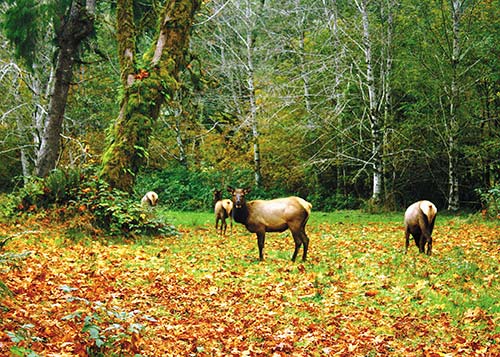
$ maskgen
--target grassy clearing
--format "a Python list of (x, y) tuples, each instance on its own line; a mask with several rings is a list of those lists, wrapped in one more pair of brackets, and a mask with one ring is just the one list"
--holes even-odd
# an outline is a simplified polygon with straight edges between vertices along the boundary
[(266, 237), (265, 262), (258, 262), (257, 240), (240, 225), (234, 224), (234, 232), (224, 237), (215, 234), (213, 214), (203, 213), (159, 211), (180, 229), (181, 236), (113, 242), (68, 234), (64, 227), (40, 226), (40, 232), (11, 242), (7, 248), (14, 251), (30, 250), (34, 252), (19, 270), (3, 270), (0, 277), (15, 294), (15, 299), (5, 298), (0, 330), (19, 334), (29, 321), (32, 326), (26, 339), (15, 342), (5, 332), (0, 341), (1, 353), (22, 347), (43, 355), (132, 355), (136, 353), (146, 356), (286, 356), (378, 356), (383, 355), (406, 356), (491, 356), (500, 354), (499, 225), (490, 223), (484, 224), (468, 217), (438, 216), (434, 237), (433, 257), (422, 256), (414, 245), (405, 256), (401, 214), (371, 215), (355, 211), (328, 213), (313, 213), (307, 231), (311, 240), (309, 261), (292, 263), (293, 240), (288, 233), (272, 233)]

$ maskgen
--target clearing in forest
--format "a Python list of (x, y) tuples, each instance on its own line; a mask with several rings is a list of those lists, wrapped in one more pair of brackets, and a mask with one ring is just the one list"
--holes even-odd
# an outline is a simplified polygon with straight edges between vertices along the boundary
[(24, 356), (406, 356), (492, 356), (500, 354), (500, 297), (499, 274), (500, 240), (498, 223), (469, 222), (466, 218), (438, 216), (434, 233), (433, 256), (420, 255), (414, 242), (405, 256), (402, 215), (374, 216), (351, 211), (327, 214), (313, 212), (307, 230), (311, 243), (307, 262), (292, 263), (293, 241), (289, 233), (270, 233), (266, 237), (264, 262), (258, 262), (257, 239), (238, 224), (224, 237), (216, 234), (211, 214), (170, 213), (181, 234), (174, 237), (123, 239), (105, 239), (84, 234), (53, 223), (51, 219), (28, 220), (10, 225), (0, 225), (0, 236), (14, 236), (1, 251), (0, 279), (12, 292), (11, 296), (4, 294), (0, 303), (0, 354)]

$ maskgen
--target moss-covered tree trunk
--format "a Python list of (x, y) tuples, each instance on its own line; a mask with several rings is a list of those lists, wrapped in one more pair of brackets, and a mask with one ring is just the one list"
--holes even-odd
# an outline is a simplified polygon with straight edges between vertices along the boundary
[(184, 60), (184, 55), (189, 43), (189, 36), (195, 13), (201, 4), (201, 0), (173, 0), (167, 1), (160, 15), (156, 38), (149, 50), (143, 57), (145, 68), (139, 68), (136, 61), (135, 30), (133, 11), (133, 0), (117, 0), (118, 41), (122, 83), (124, 90), (119, 114), (111, 133), (111, 140), (102, 160), (101, 176), (113, 186), (125, 191), (131, 191), (136, 175), (146, 158), (153, 123), (158, 117), (161, 106), (165, 101), (169, 101), (178, 87), (178, 74)]

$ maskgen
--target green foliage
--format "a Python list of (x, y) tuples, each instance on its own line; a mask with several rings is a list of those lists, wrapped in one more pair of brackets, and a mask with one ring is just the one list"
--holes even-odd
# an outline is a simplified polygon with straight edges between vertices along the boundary
[(326, 187), (320, 185), (309, 188), (311, 194), (303, 194), (299, 192), (289, 192), (285, 182), (275, 182), (266, 187), (254, 188), (253, 183), (253, 171), (244, 169), (223, 172), (203, 170), (192, 171), (180, 166), (175, 167), (161, 170), (143, 172), (138, 178), (134, 190), (138, 198), (142, 197), (147, 191), (154, 191), (158, 193), (160, 202), (169, 210), (198, 211), (209, 210), (213, 209), (213, 189), (223, 189), (223, 197), (229, 197), (225, 190), (228, 185), (235, 187), (252, 187), (249, 199), (270, 199), (294, 195), (299, 195), (312, 203), (314, 211), (331, 211), (341, 209), (351, 209), (360, 208), (362, 201), (354, 196), (328, 192)]
[(23, 188), (11, 195), (10, 204), (6, 204), (13, 213), (20, 212), (37, 213), (45, 209), (52, 208), (63, 218), (81, 216), (89, 216), (92, 225), (104, 230), (110, 235), (131, 234), (163, 234), (170, 235), (175, 233), (175, 229), (160, 219), (156, 218), (152, 211), (141, 206), (138, 200), (132, 200), (126, 192), (110, 188), (109, 184), (99, 179), (91, 169), (85, 170), (71, 169), (66, 171), (60, 170), (54, 170), (46, 179), (32, 178)]
[(346, 195), (339, 193), (328, 194), (320, 187), (318, 191), (316, 191), (308, 197), (308, 201), (312, 203), (314, 210), (323, 211), (330, 211), (339, 210), (354, 209), (359, 208), (361, 204), (361, 200), (357, 198), (352, 195)]
[(33, 335), (32, 330), (35, 326), (32, 324), (26, 324), (22, 326), (15, 332), (10, 331), (6, 331), (7, 336), (11, 339), (12, 342), (16, 343), (16, 345), (12, 347), (10, 351), (13, 356), (26, 357), (38, 357), (39, 355), (33, 351), (28, 347), (22, 346), (18, 344), (25, 343), (29, 345), (34, 342), (43, 342), (43, 340), (37, 336)]
[(9, 4), (14, 6), (9, 7), (5, 13), (2, 28), (4, 31), (6, 36), (15, 46), (15, 51), (16, 57), (25, 59), (31, 67), (32, 62), (35, 55), (36, 43), (39, 34), (39, 30), (38, 26), (33, 26), (39, 17), (40, 6), (37, 6), (37, 1), (29, 0), (21, 0), (17, 1), (9, 1)]
[(240, 186), (249, 186), (248, 182), (251, 182), (252, 173), (245, 170), (228, 172), (211, 171), (205, 170), (195, 171), (191, 171), (182, 166), (177, 166), (167, 169), (155, 171), (143, 172), (137, 179), (134, 190), (139, 198), (148, 191), (154, 191), (158, 193), (160, 202), (170, 210), (191, 210), (196, 211), (213, 209), (213, 189), (223, 189), (224, 194), (227, 185)]
[(18, 159), (17, 152), (10, 149), (21, 141), (19, 137), (12, 137), (10, 134), (12, 128), (6, 125), (0, 125), (0, 138), (3, 138), (0, 142), (0, 193), (5, 192), (10, 192), (19, 182), (23, 182), (21, 176), (22, 172), (21, 163)]
[(45, 180), (37, 177), (33, 177), (28, 180), (23, 187), (13, 193), (12, 197), (12, 201), (19, 210), (24, 211), (31, 211), (42, 208), (45, 209), (55, 205), (63, 205), (70, 200), (78, 198), (78, 188), (82, 185), (84, 177), (82, 173), (78, 170), (70, 170), (66, 171), (60, 170), (54, 170)]
[[(135, 340), (140, 334), (144, 327), (141, 321), (154, 321), (154, 319), (138, 310), (130, 311), (123, 311), (115, 306), (109, 307), (99, 301), (92, 301), (73, 295), (78, 289), (67, 286), (60, 286), (61, 290), (68, 293), (66, 300), (70, 303), (78, 303), (82, 305), (81, 307), (70, 314), (63, 317), (62, 320), (73, 320), (78, 324), (82, 325), (82, 331), (84, 338), (88, 341), (87, 350), (88, 356), (96, 357), (105, 356), (121, 356), (121, 353), (116, 353), (120, 346), (133, 345)], [(90, 311), (87, 306), (91, 306)]]
[(487, 217), (492, 218), (500, 218), (500, 184), (487, 190), (482, 189), (478, 189), (477, 191), (479, 195)]
[[(23, 261), (33, 252), (27, 251), (22, 253), (2, 252), (3, 247), (10, 238), (10, 237), (6, 238), (2, 237), (0, 240), (1, 241), (0, 252), (0, 270), (8, 269), (17, 269), (22, 261)], [(13, 295), (9, 288), (4, 282), (0, 280), (0, 300), (5, 297)], [(0, 303), (0, 311), (4, 308)], [(1, 316), (0, 319), (1, 322)]]
[[(313, 203), (314, 209), (323, 211), (359, 207), (371, 192), (370, 135), (359, 77), (365, 58), (356, 45), (362, 33), (358, 9), (351, 3), (332, 3), (329, 8), (314, 2), (272, 1), (265, 5), (270, 10), (280, 8), (284, 12), (265, 11), (255, 25), (254, 75), (261, 145), (261, 161), (265, 187), (252, 192), (252, 198), (268, 198), (296, 193)], [(134, 168), (147, 161), (149, 166), (174, 173), (172, 178), (155, 174), (152, 178), (141, 178), (134, 191), (139, 195), (150, 189), (157, 190), (162, 201), (172, 209), (211, 209), (211, 189), (231, 183), (236, 186), (253, 186), (251, 132), (245, 121), (248, 113), (246, 71), (239, 57), (245, 50), (236, 33), (244, 34), (245, 27), (235, 3), (229, 3), (220, 10), (218, 2), (209, 2), (202, 8), (203, 16), (220, 15), (193, 29), (190, 52), (177, 84), (162, 65), (158, 71), (147, 66), (161, 4), (133, 2), (137, 37), (131, 39), (138, 54), (148, 53), (137, 61), (135, 70), (144, 69), (150, 75), (135, 83), (129, 105), (141, 114), (134, 123), (138, 141), (116, 140), (125, 152), (135, 151), (137, 155), (124, 155), (118, 164)], [(388, 10), (392, 11), (395, 31), (389, 55), (393, 67), (387, 89), (391, 99), (384, 125), (384, 195), (393, 199), (393, 207), (402, 207), (425, 196), (441, 207), (445, 206), (448, 180), (446, 146), (447, 89), (451, 76), (450, 47), (442, 45), (452, 32), (449, 4), (406, 1), (399, 6), (388, 8), (384, 2), (370, 7), (370, 16), (376, 77), (383, 69)], [(488, 187), (487, 182), (496, 182), (499, 126), (499, 96), (498, 13), (498, 1), (467, 5), (459, 35), (463, 54), (460, 60), (458, 84), (463, 97), (459, 107), (459, 130), (456, 138), (460, 160), (457, 170), (460, 181), (462, 203), (479, 208), (476, 187)], [(74, 150), (65, 142), (61, 163), (72, 162), (82, 143), (89, 148), (87, 159), (101, 161), (104, 148), (104, 128), (111, 127), (125, 93), (119, 94), (119, 76), (125, 69), (117, 70), (116, 29), (113, 19), (116, 3), (97, 2), (96, 37), (82, 56), (80, 76), (69, 97), (64, 134), (76, 145)], [(10, 42), (19, 44), (18, 53), (36, 51), (35, 39), (40, 39), (39, 28), (59, 28), (57, 21), (63, 20), (70, 1), (6, 0), (1, 25)], [(9, 112), (22, 104), (25, 108), (23, 112), (16, 110), (1, 120), (0, 190), (10, 190), (20, 182), (21, 167), (17, 146), (31, 145), (32, 131), (21, 138), (12, 134), (16, 131), (15, 114), (30, 125), (34, 106), (24, 106), (31, 101), (31, 91), (12, 85), (9, 91), (15, 93), (0, 99), (0, 112)], [(175, 126), (170, 118), (151, 124), (147, 115), (152, 100), (143, 96), (148, 92), (159, 96), (158, 87), (179, 88), (182, 92), (167, 97), (183, 102), (174, 106), (182, 113), (182, 125)], [(182, 138), (190, 172), (169, 168), (178, 157), (177, 138)], [(131, 181), (124, 181), (122, 167), (111, 173), (128, 189)], [(11, 58), (9, 49), (2, 49), (2, 59)], [(108, 152), (102, 161), (106, 163), (115, 152)], [(167, 117), (169, 110), (161, 109), (161, 119)], [(2, 82), (15, 84), (13, 75)], [(118, 36), (132, 36), (124, 30)], [(153, 132), (142, 130), (152, 125)], [(332, 28), (332, 18), (339, 19)], [(226, 170), (217, 173), (213, 167)], [(29, 85), (28, 77), (21, 81)], [(251, 169), (239, 172), (242, 167)]]
[(36, 0), (7, 0), (9, 5), (4, 14), (1, 27), (9, 41), (14, 45), (16, 58), (23, 58), (31, 69), (35, 58), (38, 47), (38, 42), (43, 39), (49, 27), (59, 28), (61, 20), (63, 19), (66, 11), (71, 4), (71, 0), (55, 0), (44, 2), (40, 2)]

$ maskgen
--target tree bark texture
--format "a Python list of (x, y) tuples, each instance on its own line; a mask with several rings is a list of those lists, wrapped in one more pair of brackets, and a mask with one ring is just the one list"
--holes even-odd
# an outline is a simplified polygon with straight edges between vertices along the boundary
[(365, 55), (366, 73), (366, 84), (368, 92), (368, 114), (371, 128), (372, 144), (372, 155), (371, 160), (373, 168), (373, 181), (372, 198), (375, 202), (379, 202), (382, 194), (383, 180), (383, 176), (382, 145), (383, 137), (381, 121), (377, 104), (377, 91), (375, 81), (373, 66), (374, 66), (372, 54), (372, 42), (370, 35), (367, 0), (361, 0), (356, 2), (362, 17), (363, 35), (363, 50)]
[(144, 163), (146, 158), (153, 123), (158, 117), (161, 106), (165, 101), (169, 101), (178, 88), (178, 74), (184, 61), (184, 55), (189, 42), (189, 36), (195, 14), (201, 4), (201, 0), (172, 0), (167, 2), (160, 14), (159, 25), (155, 41), (149, 50), (143, 57), (146, 63), (145, 68), (138, 68), (136, 59), (135, 40), (135, 26), (133, 20), (133, 0), (117, 0), (117, 14), (119, 54), (122, 84), (124, 91), (119, 114), (110, 134), (110, 142), (104, 155), (102, 161), (101, 177), (109, 182), (111, 186), (128, 192), (132, 190), (136, 174)]
[(449, 110), (449, 120), (447, 133), (448, 137), (448, 208), (450, 210), (455, 211), (459, 209), (459, 184), (457, 168), (459, 154), (457, 149), (458, 123), (458, 109), (460, 98), (458, 66), (460, 61), (460, 55), (461, 51), (460, 44), (460, 28), (462, 12), (462, 3), (458, 0), (452, 0), (452, 15), (453, 29), (452, 50), (451, 67), (452, 75), (450, 87)]
[(85, 1), (80, 0), (72, 3), (69, 15), (62, 23), (57, 36), (58, 52), (54, 81), (49, 103), (48, 116), (44, 126), (35, 164), (35, 175), (42, 177), (47, 176), (56, 166), (60, 150), (60, 138), (68, 93), (72, 78), (72, 68), (81, 42), (92, 33), (93, 29), (94, 16), (91, 9), (86, 8)]

